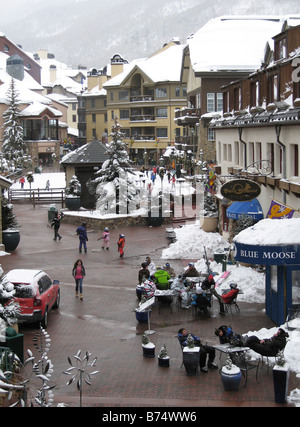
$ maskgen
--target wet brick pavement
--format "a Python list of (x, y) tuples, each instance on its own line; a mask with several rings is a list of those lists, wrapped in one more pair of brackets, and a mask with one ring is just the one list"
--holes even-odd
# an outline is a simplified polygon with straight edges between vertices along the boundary
[[(53, 241), (53, 232), (48, 225), (48, 204), (37, 206), (34, 210), (31, 205), (22, 203), (13, 205), (21, 228), (21, 240), (16, 252), (0, 258), (1, 265), (5, 272), (13, 268), (37, 268), (45, 270), (54, 279), (61, 280), (61, 305), (59, 309), (50, 313), (48, 330), (52, 340), (49, 356), (55, 366), (50, 383), (57, 385), (54, 390), (55, 404), (62, 402), (70, 406), (79, 406), (79, 396), (75, 384), (66, 387), (68, 379), (62, 372), (69, 367), (67, 357), (73, 358), (79, 349), (91, 352), (98, 360), (95, 368), (101, 372), (92, 378), (92, 386), (84, 386), (83, 405), (91, 407), (229, 407), (264, 407), (287, 406), (274, 403), (272, 371), (267, 372), (266, 364), (259, 368), (258, 384), (255, 379), (255, 370), (249, 372), (248, 382), (245, 388), (242, 383), (238, 392), (228, 392), (223, 388), (218, 370), (210, 370), (208, 374), (201, 373), (196, 377), (187, 377), (182, 362), (182, 353), (175, 335), (181, 326), (201, 337), (202, 341), (212, 344), (218, 344), (213, 330), (226, 322), (241, 333), (275, 326), (264, 313), (264, 305), (240, 303), (241, 315), (220, 317), (216, 300), (210, 318), (193, 317), (191, 310), (184, 310), (173, 305), (173, 312), (164, 307), (160, 312), (154, 307), (151, 314), (151, 329), (156, 332), (149, 337), (156, 346), (156, 356), (163, 343), (167, 348), (170, 358), (170, 368), (158, 367), (157, 357), (150, 359), (143, 357), (141, 345), (141, 334), (148, 329), (148, 324), (140, 324), (136, 321), (134, 309), (137, 305), (135, 290), (139, 266), (148, 254), (157, 265), (163, 264), (160, 259), (161, 250), (168, 245), (164, 226), (159, 228), (137, 227), (111, 231), (111, 247), (109, 251), (101, 251), (98, 239), (100, 230), (89, 230), (88, 253), (79, 255), (75, 226), (62, 223), (60, 232), (63, 237), (60, 242)], [(71, 271), (74, 263), (81, 256), (87, 273), (84, 283), (84, 301), (75, 298), (75, 289)], [(22, 325), (19, 330), (25, 335), (25, 348), (33, 349), (32, 339), (37, 329), (33, 325)], [(116, 242), (119, 232), (124, 233), (126, 238), (125, 255), (123, 259), (119, 259)], [(188, 260), (169, 260), (177, 273), (181, 272)], [(300, 387), (299, 380), (292, 373), (288, 390)], [(217, 354), (216, 361), (220, 367), (225, 360)]]

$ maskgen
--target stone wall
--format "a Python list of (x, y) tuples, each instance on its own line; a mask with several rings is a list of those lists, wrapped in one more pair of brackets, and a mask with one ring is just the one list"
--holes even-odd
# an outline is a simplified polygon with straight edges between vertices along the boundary
[(105, 219), (94, 218), (82, 216), (76, 216), (70, 215), (66, 212), (64, 212), (63, 222), (69, 224), (73, 224), (74, 226), (78, 226), (85, 222), (88, 230), (103, 231), (104, 227), (108, 227), (111, 230), (115, 229), (119, 229), (127, 227), (132, 227), (138, 225), (143, 226), (147, 226), (147, 218), (139, 216), (133, 217), (128, 216), (124, 217), (124, 216)]

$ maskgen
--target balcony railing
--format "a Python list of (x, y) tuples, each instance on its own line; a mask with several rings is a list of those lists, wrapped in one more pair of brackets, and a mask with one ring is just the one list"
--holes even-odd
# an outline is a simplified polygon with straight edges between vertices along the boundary
[(135, 115), (130, 117), (130, 121), (154, 121), (156, 120), (155, 115)]
[(145, 140), (150, 141), (148, 140), (154, 141), (155, 139), (155, 135), (134, 135), (129, 138), (132, 140), (138, 141)]
[(154, 100), (154, 96), (152, 95), (140, 95), (138, 96), (134, 96), (130, 97), (130, 102), (137, 102), (152, 101)]

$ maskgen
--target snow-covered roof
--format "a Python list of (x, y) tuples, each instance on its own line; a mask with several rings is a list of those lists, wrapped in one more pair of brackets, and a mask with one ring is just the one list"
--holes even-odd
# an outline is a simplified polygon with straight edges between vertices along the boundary
[(296, 22), (300, 23), (300, 14), (297, 21), (296, 17), (270, 16), (223, 16), (212, 19), (198, 31), (188, 41), (192, 66), (195, 73), (238, 70), (242, 71), (255, 70), (259, 68), (263, 59), (265, 46), (272, 37), (281, 32), (284, 21), (287, 20), (290, 25), (297, 25)]
[(106, 149), (105, 145), (99, 140), (95, 140), (65, 155), (61, 160), (61, 164), (85, 164), (89, 163), (96, 164), (101, 164), (108, 159), (108, 155), (106, 153)]
[(44, 112), (48, 111), (55, 117), (61, 117), (63, 114), (58, 110), (47, 105), (38, 102), (34, 102), (31, 104), (23, 110), (22, 111), (20, 115), (22, 117), (38, 117)]
[(179, 82), (181, 78), (183, 52), (185, 45), (172, 45), (160, 52), (145, 59), (138, 59), (133, 61), (128, 64), (124, 64), (124, 71), (104, 84), (103, 87), (120, 86), (135, 68), (145, 74), (153, 83), (166, 82)]
[(253, 226), (242, 231), (234, 238), (234, 242), (250, 245), (258, 245), (262, 246), (277, 245), (300, 245), (300, 233), (295, 231), (300, 230), (300, 218), (280, 219), (280, 220), (268, 218), (260, 221)]

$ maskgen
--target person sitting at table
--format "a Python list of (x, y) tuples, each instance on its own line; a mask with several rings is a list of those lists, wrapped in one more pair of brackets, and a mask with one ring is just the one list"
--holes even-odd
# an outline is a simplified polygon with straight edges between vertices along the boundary
[(234, 300), (239, 292), (239, 290), (236, 283), (235, 282), (231, 282), (233, 283), (230, 283), (230, 290), (225, 294), (219, 295), (215, 289), (215, 288), (212, 290), (210, 291), (215, 295), (219, 302), (220, 308), (220, 314), (225, 314), (224, 304), (227, 304)]
[(191, 306), (193, 307), (197, 307), (198, 308), (206, 313), (208, 312), (208, 307), (211, 307), (211, 298), (203, 291), (201, 287), (197, 287), (196, 290), (196, 294), (193, 295), (192, 298)]
[(200, 348), (200, 358), (199, 363), (201, 372), (205, 373), (209, 372), (206, 366), (207, 357), (208, 355), (208, 362), (207, 364), (208, 368), (212, 369), (216, 369), (219, 367), (214, 363), (215, 355), (215, 350), (214, 348), (210, 346), (204, 345), (201, 343), (200, 337), (197, 336), (193, 334), (189, 334), (185, 328), (180, 328), (178, 331), (178, 338), (182, 346), (187, 346), (187, 339), (188, 335), (191, 335), (194, 340), (195, 346), (199, 346)]
[(147, 269), (147, 264), (148, 263), (144, 262), (141, 264), (141, 268), (138, 273), (138, 282), (139, 284), (143, 283), (147, 278), (148, 280), (150, 276), (150, 272), (148, 268)]
[(155, 273), (157, 269), (156, 266), (152, 260), (151, 262), (151, 258), (149, 256), (147, 257), (146, 258), (147, 267), (150, 272), (150, 277), (152, 277)]
[(158, 266), (157, 270), (154, 275), (154, 282), (156, 283), (157, 289), (161, 290), (165, 290), (169, 289), (169, 281), (171, 278), (168, 272), (163, 269), (159, 267)]
[(164, 268), (165, 271), (167, 271), (171, 278), (175, 278), (176, 276), (174, 269), (170, 266), (170, 263), (166, 263), (163, 268)]
[(238, 334), (234, 332), (230, 326), (222, 325), (219, 328), (215, 329), (215, 335), (219, 338), (220, 344), (229, 344), (235, 346), (242, 346), (244, 345), (243, 338)]
[(280, 327), (277, 332), (269, 339), (260, 339), (256, 336), (245, 337), (245, 346), (246, 346), (263, 356), (270, 357), (275, 357), (279, 351), (284, 349), (286, 345), (287, 339), (290, 335)]
[(188, 265), (188, 267), (182, 275), (184, 278), (189, 277), (198, 277), (200, 276), (199, 273), (195, 267), (193, 262), (190, 262)]

